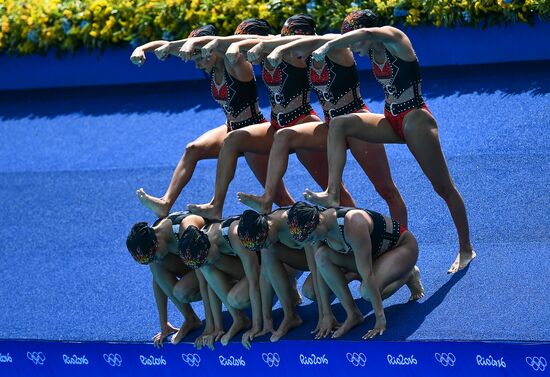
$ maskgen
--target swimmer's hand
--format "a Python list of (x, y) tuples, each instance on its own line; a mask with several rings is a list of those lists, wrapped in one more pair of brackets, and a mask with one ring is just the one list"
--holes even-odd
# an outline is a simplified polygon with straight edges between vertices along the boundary
[(242, 337), (241, 342), (248, 351), (251, 347), (251, 341), (257, 336), (258, 336), (261, 330), (258, 328), (254, 328), (253, 326), (253, 328), (244, 333)]
[(142, 48), (141, 47), (137, 47), (133, 52), (130, 58), (131, 62), (139, 67), (140, 67), (145, 63), (146, 57), (144, 52)]
[(194, 53), (195, 48), (194, 47), (194, 43), (190, 40), (186, 41), (180, 49), (179, 53), (178, 54), (181, 59), (185, 61), (190, 61)]
[(314, 339), (323, 339), (330, 335), (332, 332), (340, 326), (333, 315), (326, 315), (321, 319), (319, 321), (317, 327), (312, 333), (315, 333)]
[(154, 52), (156, 56), (159, 60), (164, 61), (168, 58), (170, 51), (170, 43), (167, 43), (162, 46), (154, 50)]
[(386, 322), (385, 315), (381, 317), (376, 319), (375, 327), (367, 332), (362, 338), (366, 340), (369, 339), (373, 338), (377, 335), (382, 335), (386, 329)]
[(216, 48), (218, 47), (219, 43), (218, 39), (214, 39), (205, 45), (201, 48), (201, 53), (203, 58), (210, 58)]
[(264, 47), (264, 46), (263, 42), (261, 42), (257, 44), (247, 52), (247, 60), (252, 63), (255, 64), (259, 64), (261, 61), (263, 53)]
[(220, 340), (221, 338), (225, 333), (222, 328), (218, 330), (214, 330), (214, 331), (207, 334), (204, 334), (198, 337), (195, 342), (195, 347), (199, 350), (204, 346), (208, 347), (209, 349), (213, 350), (215, 349), (214, 344), (216, 342)]
[(314, 51), (313, 50), (312, 57), (315, 61), (320, 62), (324, 61), (325, 57), (328, 52), (329, 48), (328, 44), (326, 44), (322, 46)]
[(267, 56), (267, 60), (272, 67), (276, 67), (282, 62), (283, 56), (283, 51), (282, 46), (276, 48)]
[(154, 345), (157, 349), (162, 347), (164, 342), (168, 336), (172, 334), (177, 332), (179, 329), (173, 326), (168, 322), (166, 324), (162, 326), (161, 331), (152, 338)]

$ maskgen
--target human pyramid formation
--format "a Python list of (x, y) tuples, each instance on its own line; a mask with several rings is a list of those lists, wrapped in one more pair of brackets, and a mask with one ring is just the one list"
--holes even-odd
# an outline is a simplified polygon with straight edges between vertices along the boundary
[[(407, 227), (407, 208), (390, 174), (384, 143), (406, 144), (437, 192), (446, 202), (458, 232), (459, 252), (448, 272), (453, 273), (466, 267), (476, 256), (471, 244), (465, 205), (449, 173), (439, 140), (437, 124), (422, 98), (419, 64), (410, 41), (402, 31), (390, 26), (377, 27), (377, 16), (370, 9), (351, 12), (343, 21), (341, 34), (316, 35), (314, 19), (302, 14), (290, 17), (283, 25), (280, 36), (269, 35), (270, 27), (263, 19), (247, 19), (238, 26), (233, 36), (217, 37), (215, 28), (211, 24), (193, 30), (187, 39), (176, 41), (153, 41), (135, 49), (130, 60), (139, 66), (145, 63), (145, 53), (153, 51), (161, 61), (172, 55), (195, 62), (197, 68), (210, 74), (212, 94), (228, 118), (225, 124), (207, 132), (188, 145), (174, 172), (166, 193), (160, 198), (149, 195), (142, 188), (137, 191), (138, 200), (160, 218), (151, 226), (142, 221), (133, 226), (127, 240), (127, 247), (136, 261), (150, 266), (161, 331), (152, 338), (157, 347), (173, 332), (172, 343), (178, 343), (191, 331), (202, 325), (189, 303), (200, 300), (204, 303), (205, 329), (195, 342), (196, 347), (210, 346), (219, 340), (224, 346), (242, 330), (242, 343), (247, 349), (255, 337), (271, 332), (271, 341), (277, 341), (303, 322), (295, 310), (302, 300), (295, 281), (303, 271), (311, 271), (302, 287), (302, 294), (317, 303), (319, 315), (314, 338), (340, 337), (364, 321), (347, 284), (359, 279), (361, 297), (372, 302), (376, 325), (362, 337), (368, 339), (384, 332), (387, 326), (382, 301), (406, 284), (412, 301), (421, 298), (424, 293), (417, 266), (418, 243)], [(390, 209), (391, 218), (367, 209), (359, 209), (341, 181), (348, 147)], [(189, 211), (170, 213), (172, 205), (193, 174), (197, 160), (218, 158), (214, 196), (209, 204), (188, 205)], [(261, 196), (238, 193), (239, 201), (252, 208), (237, 216), (222, 218), (223, 203), (240, 155), (244, 155), (249, 166), (265, 189)], [(382, 84), (385, 95), (384, 114), (372, 114), (362, 100), (353, 52), (371, 57), (375, 78)], [(312, 204), (294, 201), (285, 188), (283, 177), (292, 151), (324, 191), (317, 193), (306, 189), (303, 197)], [(257, 91), (252, 64), (261, 64), (263, 80), (268, 88), (271, 106), (271, 121), (266, 121), (259, 108)], [(167, 298), (178, 307), (186, 320), (179, 330), (167, 322)], [(347, 313), (345, 321), (338, 324), (330, 308), (333, 292)], [(279, 298), (285, 317), (277, 328), (273, 328), (272, 309), (274, 294)], [(316, 93), (323, 108), (324, 123), (311, 107), (309, 100), (310, 88)], [(225, 305), (233, 320), (231, 327), (224, 331), (220, 303)], [(251, 321), (241, 310), (251, 307)], [(273, 202), (281, 207), (272, 211)]]

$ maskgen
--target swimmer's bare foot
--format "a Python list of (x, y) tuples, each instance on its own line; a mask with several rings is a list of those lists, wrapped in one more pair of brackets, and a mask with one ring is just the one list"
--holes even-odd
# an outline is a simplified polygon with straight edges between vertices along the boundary
[(357, 310), (351, 315), (349, 315), (339, 328), (333, 333), (332, 338), (338, 338), (344, 335), (357, 325), (361, 324), (364, 320), (362, 313)]
[(221, 208), (211, 203), (206, 204), (188, 204), (188, 210), (192, 213), (207, 219), (214, 220), (221, 218)]
[(174, 345), (179, 343), (192, 331), (197, 328), (201, 327), (202, 323), (198, 318), (199, 317), (196, 317), (191, 320), (185, 322), (183, 326), (181, 326), (177, 333), (172, 337), (171, 341)]
[(306, 200), (310, 202), (327, 208), (331, 207), (335, 207), (339, 205), (339, 201), (336, 198), (336, 196), (325, 191), (316, 193), (307, 188), (303, 194), (303, 195)]
[(461, 249), (454, 262), (451, 266), (447, 272), (450, 274), (456, 273), (458, 271), (463, 269), (468, 266), (471, 261), (476, 257), (476, 253), (471, 247), (464, 250)]
[(285, 316), (279, 327), (273, 334), (270, 338), (271, 342), (276, 342), (288, 333), (292, 329), (299, 326), (303, 323), (302, 319), (299, 317), (297, 313), (293, 313), (290, 317)]
[(250, 327), (251, 323), (250, 319), (243, 314), (234, 320), (232, 325), (226, 334), (223, 335), (220, 341), (223, 346), (226, 346), (233, 337), (238, 333), (246, 328)]
[(259, 196), (238, 192), (237, 195), (239, 201), (245, 205), (251, 208), (257, 212), (263, 214), (271, 212), (272, 208), (272, 202), (264, 196)]
[(150, 195), (145, 192), (143, 188), (141, 188), (136, 191), (136, 194), (141, 204), (156, 214), (159, 218), (163, 218), (167, 216), (171, 208), (171, 206), (162, 198), (158, 198)]
[(410, 289), (411, 293), (409, 301), (414, 301), (419, 299), (424, 296), (424, 289), (420, 277), (420, 271), (418, 267), (414, 265), (413, 271), (412, 271), (409, 279), (406, 284), (409, 289)]

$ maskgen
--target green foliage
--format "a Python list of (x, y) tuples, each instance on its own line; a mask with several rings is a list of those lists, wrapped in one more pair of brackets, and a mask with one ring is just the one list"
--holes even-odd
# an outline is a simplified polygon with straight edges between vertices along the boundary
[(354, 9), (371, 8), (380, 16), (382, 22), (389, 25), (400, 24), (407, 26), (430, 25), (452, 27), (463, 25), (475, 27), (483, 27), (521, 22), (532, 23), (536, 14), (550, 19), (550, 0), (350, 0), (346, 1), (324, 0), (146, 0), (2, 0), (0, 4), (0, 52), (23, 54), (42, 54), (53, 50), (58, 53), (71, 52), (81, 48), (100, 49), (125, 45), (129, 42), (133, 45), (156, 39), (174, 40), (183, 38), (195, 27), (210, 23), (215, 25), (223, 36), (231, 34), (240, 21), (252, 17), (265, 18), (278, 31), (286, 18), (294, 14), (308, 12), (317, 19), (319, 32), (338, 30), (345, 15)]

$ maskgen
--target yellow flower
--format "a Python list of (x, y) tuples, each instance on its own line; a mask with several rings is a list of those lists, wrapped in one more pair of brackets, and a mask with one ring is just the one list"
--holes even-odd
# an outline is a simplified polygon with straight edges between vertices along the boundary
[(98, 32), (94, 30), (93, 30), (89, 32), (89, 35), (94, 38), (96, 38), (98, 36)]

